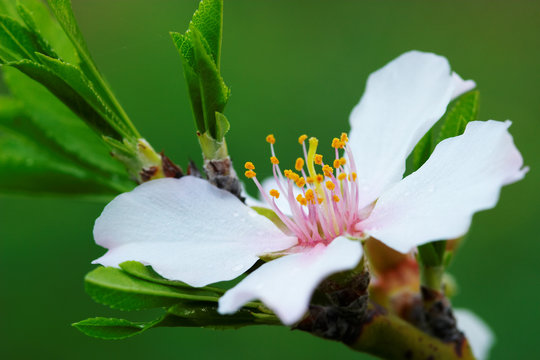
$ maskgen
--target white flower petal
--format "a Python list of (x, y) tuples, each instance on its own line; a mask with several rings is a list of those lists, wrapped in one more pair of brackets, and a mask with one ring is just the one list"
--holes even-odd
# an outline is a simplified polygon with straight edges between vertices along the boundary
[(237, 285), (226, 293), (219, 301), (219, 312), (223, 314), (229, 314), (233, 313), (246, 303), (259, 298), (267, 306), (274, 311), (284, 324), (290, 325), (300, 320), (307, 310), (313, 292), (320, 282), (333, 273), (351, 269), (357, 265), (362, 256), (362, 248), (359, 241), (353, 241), (343, 237), (338, 237), (327, 247), (320, 244), (306, 252), (287, 255), (267, 263), (248, 276)]
[(488, 122), (474, 121), (469, 123), (463, 135), (447, 139), (438, 144), (428, 161), (417, 171), (404, 179), (382, 195), (378, 200), (369, 218), (359, 225), (362, 230), (398, 251), (406, 252), (415, 246), (435, 240), (456, 238), (465, 234), (469, 228), (473, 214), (478, 211), (491, 208), (497, 203), (501, 187), (521, 179), (528, 169), (522, 169), (523, 160), (507, 130), (511, 122), (486, 121)]
[(489, 327), (480, 318), (470, 311), (465, 309), (455, 309), (454, 314), (456, 318), (458, 327), (464, 333), (468, 340), (473, 353), (477, 360), (488, 360), (489, 352), (495, 341), (495, 336)]
[(454, 90), (452, 94), (452, 99), (454, 99), (467, 92), (475, 88), (476, 87), (476, 83), (472, 80), (463, 80), (456, 72), (452, 73), (452, 78)]
[(355, 159), (361, 195), (359, 207), (363, 207), (374, 201), (382, 192), (401, 179), (405, 169), (406, 158), (420, 139), (444, 113), (454, 91), (455, 85), (448, 62), (445, 58), (434, 54), (412, 51), (404, 54), (369, 76), (365, 92), (359, 103), (353, 110), (350, 116), (351, 131), (349, 137), (349, 144)]
[(286, 249), (296, 244), (296, 239), (285, 235), (269, 220), (243, 204), (234, 196), (211, 185), (206, 181), (189, 176), (178, 179), (163, 179), (151, 181), (139, 186), (132, 191), (121, 195), (108, 204), (96, 222), (94, 229), (94, 236), (97, 244), (109, 249), (106, 254), (93, 262), (108, 266), (116, 266), (123, 261), (134, 260), (152, 266), (156, 272), (169, 279), (180, 280), (194, 286), (203, 286), (214, 282), (233, 279), (248, 270), (257, 260), (259, 254)]

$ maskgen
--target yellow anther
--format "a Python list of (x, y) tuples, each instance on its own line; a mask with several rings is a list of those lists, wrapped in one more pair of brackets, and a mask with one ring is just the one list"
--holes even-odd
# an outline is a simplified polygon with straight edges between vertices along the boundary
[(333, 168), (328, 165), (324, 165), (322, 169), (325, 176), (330, 177), (331, 177), (333, 172)]
[(333, 199), (335, 203), (336, 201), (336, 203), (340, 201), (339, 197), (337, 195), (333, 195)]
[(301, 177), (297, 180), (296, 181), (296, 185), (301, 188), (305, 186), (306, 182), (304, 178), (305, 177)]
[(298, 171), (301, 171), (304, 165), (304, 160), (301, 158), (297, 158), (295, 165), (295, 169)]
[(271, 144), (275, 144), (275, 138), (273, 134), (270, 134), (266, 136), (266, 141)]
[(315, 197), (314, 193), (312, 189), (308, 189), (305, 193), (305, 197), (308, 202), (313, 202), (315, 198)]
[(270, 159), (272, 164), (276, 165), (279, 164), (279, 161), (277, 157), (273, 156)]
[(271, 190), (270, 190), (269, 194), (273, 197), (277, 199), (279, 198), (280, 194), (278, 190), (274, 189), (273, 189)]
[(341, 164), (339, 159), (335, 159), (333, 163), (334, 168), (339, 168)]
[(338, 180), (342, 181), (346, 179), (347, 175), (345, 173), (341, 173), (340, 175), (339, 173)]
[(339, 159), (340, 163), (341, 166), (342, 164), (342, 166), (346, 164), (347, 163), (346, 159), (342, 157), (342, 158)]
[(306, 140), (308, 136), (304, 134), (302, 135), (298, 138), (298, 140), (299, 144), (303, 144), (305, 140)]
[(306, 178), (306, 182), (309, 184), (310, 184), (314, 183), (315, 179), (313, 177), (309, 176)]
[(314, 160), (315, 164), (319, 165), (323, 164), (322, 163), (323, 156), (319, 154), (316, 154), (314, 158)]
[(319, 197), (317, 198), (318, 204), (321, 204), (324, 200), (324, 198)]
[(342, 133), (340, 139), (341, 142), (343, 143), (347, 143), (349, 141), (348, 137), (346, 133)]
[(331, 191), (335, 189), (335, 184), (331, 181), (327, 181), (325, 184), (327, 188), (327, 189), (331, 190)]
[(284, 176), (288, 178), (289, 178), (291, 172), (292, 171), (287, 169), (285, 170), (284, 171)]
[(323, 179), (324, 179), (323, 175), (319, 174), (318, 175), (317, 173), (316, 178), (317, 183), (322, 183)]
[(257, 175), (256, 174), (255, 172), (251, 170), (247, 170), (245, 173), (245, 176), (248, 178), (253, 178)]
[(296, 198), (296, 199), (300, 204), (305, 206), (306, 204), (307, 206), (307, 201), (300, 193)]
[(251, 162), (246, 162), (245, 164), (245, 168), (249, 170), (254, 170), (255, 168), (254, 164)]
[(357, 177), (357, 175), (354, 171), (351, 175), (352, 175), (352, 180), (355, 181)]
[(336, 149), (339, 148), (340, 148), (340, 143), (341, 145), (340, 139), (336, 138), (333, 138), (331, 146)]

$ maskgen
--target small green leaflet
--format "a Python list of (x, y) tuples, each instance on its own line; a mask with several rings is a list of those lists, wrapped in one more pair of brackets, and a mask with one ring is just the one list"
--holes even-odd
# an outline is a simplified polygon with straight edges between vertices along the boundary
[(223, 122), (216, 113), (222, 113), (230, 96), (230, 91), (222, 78), (219, 70), (222, 32), (222, 19), (223, 4), (222, 0), (202, 0), (194, 15), (185, 34), (171, 32), (172, 38), (183, 60), (184, 72), (187, 83), (194, 115), (198, 131), (202, 134), (207, 133), (210, 137), (218, 142), (222, 142), (225, 133), (224, 128), (219, 122)]

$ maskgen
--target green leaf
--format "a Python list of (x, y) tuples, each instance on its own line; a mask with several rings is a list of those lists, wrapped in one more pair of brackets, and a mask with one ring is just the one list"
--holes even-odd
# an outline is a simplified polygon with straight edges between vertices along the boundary
[(177, 33), (171, 33), (176, 46), (184, 59), (191, 68), (196, 68), (196, 65), (191, 33), (195, 29), (199, 32), (204, 39), (209, 53), (217, 67), (219, 69), (220, 58), (222, 38), (223, 4), (223, 0), (202, 0), (199, 4), (198, 8), (194, 14), (185, 35), (181, 35)]
[(75, 47), (81, 57), (85, 61), (93, 63), (91, 56), (85, 41), (79, 28), (72, 10), (71, 1), (69, 0), (48, 0), (48, 3), (56, 18)]
[(202, 134), (207, 133), (221, 143), (223, 130), (225, 130), (224, 123), (218, 124), (221, 119), (216, 119), (216, 112), (222, 113), (229, 97), (230, 93), (219, 72), (222, 33), (223, 11), (223, 0), (202, 0), (189, 25), (188, 29), (184, 35), (172, 32), (171, 36), (183, 60), (184, 72), (188, 87), (192, 107), (198, 131)]
[[(68, 63), (74, 64), (78, 64), (80, 60), (74, 47), (70, 40), (60, 25), (52, 15), (49, 9), (43, 1), (39, 0), (17, 0), (17, 10), (18, 14), (25, 23), (28, 28), (40, 36), (59, 57), (58, 58), (63, 60)], [(30, 26), (28, 19), (29, 17), (34, 25)]]
[(70, 0), (48, 0), (50, 6), (60, 24), (76, 49), (80, 59), (80, 67), (85, 75), (93, 85), (93, 87), (107, 107), (111, 109), (117, 118), (121, 121), (125, 131), (133, 138), (140, 138), (140, 135), (121, 106), (98, 70), (93, 60), (75, 19)]
[(233, 328), (237, 328), (245, 326), (267, 324), (265, 325), (281, 324), (276, 316), (272, 314), (266, 314), (254, 311), (250, 309), (242, 308), (235, 313), (230, 315), (222, 315), (217, 312), (217, 304), (191, 302), (193, 303), (179, 303), (169, 308), (167, 312), (175, 316), (167, 318), (166, 322), (174, 326), (193, 327), (203, 327), (220, 329)]
[(218, 296), (202, 294), (200, 290), (193, 288), (188, 289), (169, 286), (143, 280), (129, 275), (125, 272), (119, 269), (108, 267), (99, 267), (88, 273), (85, 279), (85, 287), (88, 294), (97, 302), (115, 309), (126, 310), (136, 310), (160, 307), (168, 307), (183, 300), (194, 301), (217, 302)]
[(97, 317), (95, 318), (91, 318), (72, 324), (76, 328), (86, 335), (96, 338), (110, 340), (115, 340), (124, 339), (141, 333), (153, 327), (162, 321), (163, 317), (157, 319), (149, 322), (132, 322), (124, 319), (112, 318)]
[(17, 123), (22, 123), (26, 129), (31, 128), (32, 124), (22, 116), (13, 120), (12, 114), (7, 115), (0, 110), (2, 122), (0, 126), (0, 193), (6, 195), (68, 195), (108, 201), (120, 191), (115, 185), (87, 171), (60, 154), (51, 150), (47, 145), (40, 145), (39, 132), (32, 136), (16, 131)]
[(193, 30), (192, 35), (196, 66), (195, 67), (199, 80), (200, 84), (203, 112), (205, 120), (206, 129), (215, 140), (220, 140), (217, 136), (216, 112), (222, 113), (230, 95), (230, 91), (223, 80), (216, 65), (204, 46), (200, 34), (197, 30)]
[(131, 187), (131, 182), (123, 165), (118, 161), (110, 156), (109, 150), (105, 143), (82, 121), (68, 108), (54, 96), (44, 87), (13, 68), (4, 68), (4, 79), (10, 91), (24, 106), (25, 112), (37, 127), (41, 129), (45, 136), (53, 141), (67, 154), (73, 157), (74, 163), (87, 167), (94, 172), (103, 176), (113, 178), (115, 182), (124, 184), (127, 192)]
[(452, 107), (446, 113), (442, 120), (442, 126), (435, 145), (447, 138), (448, 138), (460, 135), (464, 132), (466, 125), (471, 121), (475, 120), (477, 115), (478, 110), (479, 90), (473, 90), (462, 95), (457, 99), (456, 99)]
[(439, 122), (441, 126), (440, 130), (435, 140), (433, 139), (434, 135), (434, 128), (430, 129), (418, 143), (413, 150), (411, 157), (412, 159), (412, 171), (416, 171), (427, 161), (436, 145), (444, 139), (460, 135), (463, 133), (468, 122), (475, 120), (478, 110), (479, 91), (475, 90), (463, 94), (455, 100), (449, 104), (448, 108), (445, 114)]
[(415, 147), (412, 154), (413, 172), (420, 168), (423, 163), (428, 159), (432, 151), (432, 130), (430, 129), (422, 138)]
[(117, 122), (111, 119), (112, 115), (97, 95), (84, 75), (75, 66), (41, 55), (42, 60), (53, 69), (47, 67), (38, 63), (26, 60), (6, 64), (14, 67), (45, 86), (75, 113), (97, 132), (120, 140), (124, 137), (128, 135), (119, 127)]
[(220, 113), (221, 112), (216, 112), (215, 114), (217, 131), (217, 135), (216, 140), (221, 141), (223, 141), (224, 138), (227, 133), (230, 129), (230, 124), (224, 114)]
[(40, 51), (45, 52), (32, 32), (16, 21), (3, 15), (0, 15), (0, 46), (2, 50), (3, 58), (7, 61), (16, 61), (24, 59), (28, 59), (38, 61), (38, 59), (34, 52)]
[(120, 264), (120, 268), (130, 275), (147, 281), (154, 282), (160, 284), (167, 285), (184, 288), (188, 288), (194, 291), (201, 292), (202, 294), (214, 292), (218, 296), (224, 293), (224, 290), (222, 289), (212, 287), (194, 288), (190, 286), (185, 283), (179, 281), (169, 280), (164, 278), (155, 272), (150, 266), (146, 266), (136, 261), (127, 261)]

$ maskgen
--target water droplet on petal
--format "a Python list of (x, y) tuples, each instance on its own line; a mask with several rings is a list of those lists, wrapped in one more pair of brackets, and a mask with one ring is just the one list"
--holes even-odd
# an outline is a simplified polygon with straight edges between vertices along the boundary
[(237, 272), (241, 270), (242, 270), (243, 265), (241, 264), (237, 264), (239, 265), (235, 265), (232, 269), (233, 272)]

